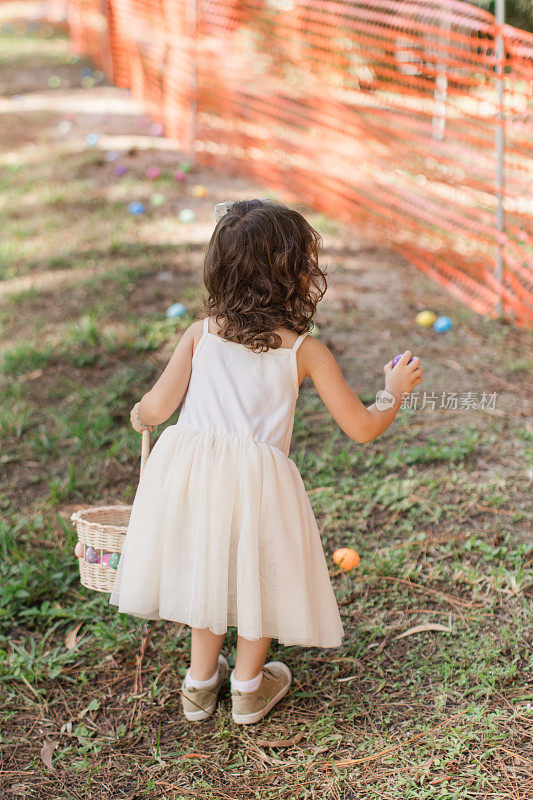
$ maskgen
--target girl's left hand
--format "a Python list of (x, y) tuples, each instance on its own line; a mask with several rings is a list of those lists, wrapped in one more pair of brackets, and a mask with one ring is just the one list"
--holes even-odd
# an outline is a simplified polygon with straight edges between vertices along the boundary
[(152, 432), (154, 428), (153, 424), (147, 427), (141, 427), (138, 422), (137, 417), (137, 411), (140, 401), (138, 401), (131, 410), (130, 414), (130, 418), (131, 424), (134, 430), (141, 433), (145, 430)]

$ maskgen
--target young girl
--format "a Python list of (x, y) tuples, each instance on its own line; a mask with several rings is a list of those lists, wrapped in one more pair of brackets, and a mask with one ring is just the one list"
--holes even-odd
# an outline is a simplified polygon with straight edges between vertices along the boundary
[(347, 384), (335, 359), (325, 344), (307, 334), (327, 283), (317, 261), (321, 238), (299, 213), (275, 202), (254, 200), (220, 204), (214, 213), (220, 216), (207, 250), (204, 267), (207, 318), (193, 323), (184, 333), (162, 375), (131, 411), (131, 422), (137, 432), (164, 423), (184, 400), (177, 423), (165, 427), (150, 453), (140, 479), (110, 601), (121, 612), (148, 619), (168, 619), (191, 626), (191, 662), (181, 687), (183, 709), (187, 720), (201, 720), (211, 716), (230, 667), (220, 652), (228, 626), (238, 627), (236, 665), (231, 674), (232, 714), (236, 724), (259, 722), (289, 690), (292, 673), (283, 662), (265, 662), (272, 638), (286, 645), (338, 648), (344, 633), (314, 515), (296, 464), (288, 457), (299, 385), (310, 376), (323, 402), (344, 432), (357, 443), (371, 442), (392, 424), (404, 396), (423, 380), (420, 360), (407, 351), (393, 369), (390, 361), (384, 368), (387, 400), (366, 408)]

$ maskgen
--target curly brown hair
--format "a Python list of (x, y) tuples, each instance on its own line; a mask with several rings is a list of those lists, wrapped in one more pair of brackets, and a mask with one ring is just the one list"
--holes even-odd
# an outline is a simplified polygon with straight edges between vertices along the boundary
[(326, 272), (319, 267), (318, 256), (323, 237), (298, 212), (273, 201), (245, 200), (234, 203), (216, 225), (205, 255), (204, 266), (204, 282), (208, 293), (204, 303), (207, 314), (221, 320), (219, 334), (222, 338), (243, 344), (256, 352), (279, 348), (283, 340), (274, 330), (283, 327), (300, 334), (310, 330), (317, 305), (327, 289)]

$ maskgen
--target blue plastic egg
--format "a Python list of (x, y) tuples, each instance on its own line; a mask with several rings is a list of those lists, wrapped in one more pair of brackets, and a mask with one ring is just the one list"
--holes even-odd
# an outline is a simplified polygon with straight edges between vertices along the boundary
[(452, 322), (450, 318), (446, 316), (441, 316), (436, 319), (434, 323), (433, 327), (436, 332), (444, 332), (450, 330), (452, 326)]
[(167, 318), (172, 318), (181, 317), (185, 315), (187, 310), (184, 304), (178, 302), (172, 305), (166, 310), (166, 314)]
[(98, 134), (94, 133), (88, 133), (86, 137), (86, 142), (88, 146), (94, 146), (98, 143), (99, 139)]
[(140, 215), (144, 214), (146, 210), (144, 204), (140, 202), (135, 201), (128, 204), (128, 210), (130, 214), (135, 215)]

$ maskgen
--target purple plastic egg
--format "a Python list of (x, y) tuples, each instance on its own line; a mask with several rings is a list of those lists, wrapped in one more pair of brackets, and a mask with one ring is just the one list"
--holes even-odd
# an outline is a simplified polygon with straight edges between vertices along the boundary
[[(392, 365), (393, 369), (400, 359), (402, 357), (403, 353), (399, 353), (393, 360)], [(413, 360), (412, 357), (411, 357), (407, 363), (409, 363)]]
[(94, 564), (99, 562), (99, 557), (96, 551), (93, 547), (89, 546), (86, 550), (85, 555), (85, 559), (87, 563)]
[(114, 174), (119, 177), (123, 176), (127, 171), (126, 167), (122, 165), (116, 165), (114, 169)]

